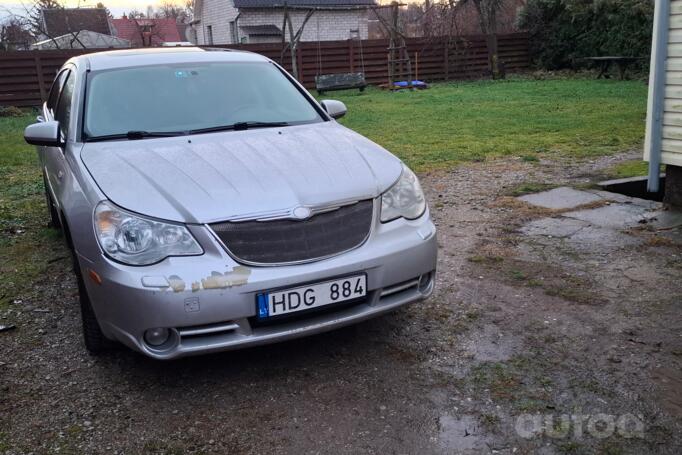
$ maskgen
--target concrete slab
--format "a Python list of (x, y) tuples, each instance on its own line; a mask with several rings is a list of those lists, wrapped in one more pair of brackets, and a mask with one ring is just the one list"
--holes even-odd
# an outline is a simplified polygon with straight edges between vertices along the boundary
[(642, 220), (648, 220), (656, 216), (657, 212), (653, 212), (644, 207), (630, 204), (613, 204), (593, 209), (588, 209), (569, 212), (562, 214), (566, 217), (581, 220), (600, 227), (608, 227), (614, 229), (622, 229), (640, 225)]
[(574, 250), (595, 253), (606, 254), (614, 250), (622, 248), (631, 248), (643, 243), (643, 239), (638, 237), (627, 234), (618, 230), (590, 225), (576, 232), (565, 240)]
[(523, 234), (530, 236), (543, 236), (561, 238), (569, 237), (581, 229), (590, 225), (588, 222), (570, 218), (561, 217), (557, 218), (544, 218), (533, 221), (522, 227), (520, 230)]
[(620, 203), (637, 205), (643, 207), (653, 209), (662, 207), (661, 203), (656, 201), (627, 196), (622, 194), (607, 191), (599, 190), (587, 190), (590, 192), (608, 201)]
[(557, 210), (568, 209), (595, 202), (602, 200), (601, 197), (589, 192), (577, 190), (569, 187), (560, 187), (547, 191), (521, 196), (517, 199), (519, 199), (533, 205), (545, 208)]
[(656, 212), (655, 217), (656, 218), (651, 221), (651, 225), (658, 229), (669, 229), (682, 226), (682, 211), (674, 211), (670, 210), (668, 211), (662, 211)]

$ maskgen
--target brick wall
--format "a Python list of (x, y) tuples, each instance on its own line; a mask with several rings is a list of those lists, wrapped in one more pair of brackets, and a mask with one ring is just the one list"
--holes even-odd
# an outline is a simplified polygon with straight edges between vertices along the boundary
[[(305, 26), (301, 41), (322, 41), (345, 40), (351, 38), (351, 30), (358, 30), (362, 39), (367, 39), (368, 34), (367, 19), (367, 12), (363, 10), (329, 10), (325, 11), (316, 11)], [(283, 10), (261, 9), (243, 10), (239, 20), (239, 26), (268, 25), (273, 24), (281, 29), (283, 21)], [(297, 31), (305, 18), (306, 10), (291, 10), (290, 14), (292, 21), (293, 29)], [(276, 38), (272, 38), (271, 42), (279, 40)], [(289, 36), (287, 31), (286, 35), (287, 41)]]
[[(218, 44), (234, 44), (230, 32), (230, 22), (234, 21), (237, 16), (238, 12), (234, 5), (233, 0), (204, 0), (201, 11), (200, 23), (196, 25), (197, 35), (197, 44), (201, 45)], [(213, 39), (213, 43), (209, 43), (209, 26), (211, 27)]]

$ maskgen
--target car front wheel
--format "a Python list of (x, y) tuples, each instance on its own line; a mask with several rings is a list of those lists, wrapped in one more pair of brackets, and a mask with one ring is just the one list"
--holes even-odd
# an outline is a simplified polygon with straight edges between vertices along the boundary
[(44, 174), (43, 175), (45, 192), (46, 202), (50, 217), (50, 227), (57, 229), (61, 229), (61, 223), (58, 212), (53, 202), (52, 197), (48, 188), (47, 180)]
[(82, 273), (77, 263), (75, 269), (78, 283), (79, 299), (81, 311), (82, 329), (85, 345), (88, 351), (92, 354), (99, 354), (111, 347), (111, 343), (103, 334), (95, 314), (84, 283)]

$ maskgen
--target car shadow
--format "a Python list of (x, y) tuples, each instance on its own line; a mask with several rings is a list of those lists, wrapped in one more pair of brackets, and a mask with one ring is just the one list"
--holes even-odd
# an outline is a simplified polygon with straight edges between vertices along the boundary
[(245, 384), (255, 381), (277, 382), (308, 374), (310, 369), (315, 369), (315, 375), (333, 377), (341, 373), (339, 367), (352, 365), (351, 369), (370, 372), (387, 359), (395, 359), (401, 361), (414, 355), (404, 355), (389, 342), (396, 329), (398, 314), (394, 313), (372, 320), (324, 333), (274, 344), (166, 361), (152, 359), (121, 346), (98, 360), (96, 365), (105, 370), (116, 370), (111, 372), (134, 387), (143, 387), (147, 381), (170, 387), (181, 386), (188, 382), (207, 385), (222, 381)]

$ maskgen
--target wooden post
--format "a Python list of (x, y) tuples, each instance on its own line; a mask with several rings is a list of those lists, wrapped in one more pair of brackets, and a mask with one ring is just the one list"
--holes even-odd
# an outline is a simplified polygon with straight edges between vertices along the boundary
[(418, 57), (418, 53), (419, 52), (415, 51), (415, 80), (419, 80), (419, 75), (418, 71), (419, 69)]
[(443, 40), (444, 56), (444, 61), (443, 63), (444, 67), (445, 81), (449, 80), (449, 44), (446, 38)]
[(41, 101), (46, 101), (47, 96), (46, 93), (47, 91), (45, 85), (42, 64), (39, 56), (35, 55), (34, 60), (36, 69), (39, 88), (41, 99)]
[(352, 39), (349, 39), (348, 42), (349, 60), (350, 68), (350, 72), (353, 73), (355, 72), (355, 66), (354, 57), (355, 59), (354, 50), (354, 44)]
[(299, 43), (297, 43), (296, 55), (297, 65), (297, 79), (303, 84), (304, 77), (303, 60), (303, 47), (302, 45), (299, 49)]
[[(390, 53), (389, 82), (389, 86), (392, 91), (395, 87), (394, 86), (396, 70), (396, 53), (398, 24), (399, 8), (399, 4), (396, 0), (391, 3), (391, 24), (389, 32), (390, 36)], [(398, 53), (398, 58), (400, 58), (400, 53)]]

